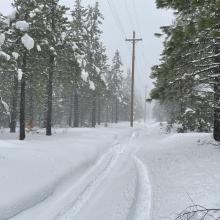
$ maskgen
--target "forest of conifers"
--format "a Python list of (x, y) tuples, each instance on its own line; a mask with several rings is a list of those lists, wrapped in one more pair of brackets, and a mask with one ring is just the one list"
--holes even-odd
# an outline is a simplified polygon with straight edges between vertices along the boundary
[(157, 0), (157, 8), (174, 9), (175, 19), (172, 25), (161, 27), (162, 32), (155, 35), (159, 37), (165, 35), (164, 49), (160, 64), (156, 65), (152, 68), (152, 78), (156, 79), (155, 86), (151, 94), (153, 98), (159, 100), (158, 104), (159, 108), (163, 110), (163, 114), (158, 113), (158, 117), (165, 115), (168, 120), (170, 125), (179, 124), (179, 132), (193, 131), (202, 132), (208, 132), (213, 131), (215, 140), (220, 141), (220, 0), (204, 0), (200, 1), (196, 0)]
[[(62, 127), (67, 126), (72, 127), (89, 126), (93, 127), (103, 122), (113, 122), (117, 123), (118, 120), (129, 120), (130, 90), (130, 74), (123, 74), (123, 66), (119, 52), (116, 47), (113, 59), (107, 57), (106, 49), (101, 40), (101, 28), (103, 17), (100, 12), (98, 2), (93, 6), (84, 7), (80, 0), (76, 0), (72, 10), (60, 5), (58, 0), (37, 0), (39, 1), (14, 0), (13, 5), (13, 13), (8, 16), (0, 15), (0, 127), (5, 128), (10, 127), (10, 132), (16, 132), (16, 126), (20, 132), (20, 139), (24, 140), (26, 131), (30, 131), (36, 128), (46, 128), (46, 135), (52, 135), (52, 126), (57, 126)], [(136, 107), (136, 114), (140, 110)], [(108, 61), (112, 59), (112, 64)]]

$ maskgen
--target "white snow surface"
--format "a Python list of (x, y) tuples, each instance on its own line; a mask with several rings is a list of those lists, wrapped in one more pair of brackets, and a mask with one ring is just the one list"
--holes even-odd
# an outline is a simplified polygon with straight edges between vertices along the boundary
[(29, 23), (23, 20), (24, 21), (17, 21), (15, 24), (16, 29), (20, 30), (20, 31), (24, 32), (29, 30)]
[(24, 46), (27, 50), (31, 50), (34, 46), (35, 43), (32, 37), (30, 37), (27, 33), (25, 34), (24, 35), (21, 39), (22, 42)]
[(220, 150), (211, 139), (211, 134), (199, 134), (195, 133), (183, 134), (166, 134), (165, 128), (156, 123), (147, 124), (136, 123), (133, 129), (129, 128), (129, 123), (122, 123), (107, 128), (99, 127), (95, 129), (84, 128), (80, 129), (58, 129), (53, 137), (45, 137), (42, 133), (28, 134), (28, 138), (25, 142), (16, 141), (14, 136), (4, 132), (0, 133), (0, 220), (8, 219), (13, 220), (106, 220), (146, 220), (171, 219), (193, 202), (208, 208), (220, 208), (220, 200), (218, 196), (220, 190)]
[(185, 209), (186, 207), (197, 204), (209, 208), (220, 208), (220, 197), (218, 196), (220, 191), (220, 145), (213, 141), (212, 134), (200, 133), (176, 134), (166, 134), (165, 127), (161, 128), (158, 124), (152, 124), (147, 126), (145, 134), (140, 135), (138, 141), (143, 147), (138, 151), (137, 155), (148, 168), (149, 175), (151, 184), (152, 196), (151, 215), (150, 219), (175, 219), (176, 215)]

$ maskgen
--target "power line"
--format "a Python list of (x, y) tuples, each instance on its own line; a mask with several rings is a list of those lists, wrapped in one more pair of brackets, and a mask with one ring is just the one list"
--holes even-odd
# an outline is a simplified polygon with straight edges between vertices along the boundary
[[(135, 16), (134, 16), (137, 26), (139, 33), (140, 31), (140, 35), (143, 39), (143, 34), (142, 29), (140, 23), (139, 15), (138, 14), (136, 5), (135, 0), (132, 0), (133, 4), (133, 9), (135, 10), (133, 10), (135, 14)], [(144, 63), (147, 61), (146, 54), (145, 56), (145, 52), (142, 47), (141, 50), (140, 49), (142, 55), (141, 58), (143, 59)]]
[(128, 5), (128, 0), (125, 0), (124, 2), (126, 11), (127, 11), (129, 22), (130, 20), (129, 24), (131, 29), (131, 31), (135, 29), (134, 26), (131, 13), (130, 12)]
[(135, 0), (132, 0), (133, 4), (133, 9), (135, 10), (133, 10), (135, 14), (134, 19), (135, 17), (136, 24), (141, 37), (143, 37), (141, 28), (139, 20), (139, 16), (137, 12), (136, 3), (135, 5)]
[[(123, 43), (126, 38), (126, 34), (120, 18), (117, 11), (113, 1), (111, 1), (107, 0), (107, 6), (109, 7), (112, 14), (115, 22), (118, 27), (119, 30), (123, 41)], [(125, 44), (129, 53), (130, 53), (130, 49), (128, 45), (126, 44)], [(112, 2), (112, 6), (111, 4), (110, 2)]]
[(122, 24), (120, 18), (116, 9), (114, 5), (114, 3), (115, 2), (111, 1), (112, 2), (112, 6), (109, 0), (107, 0), (108, 5), (113, 15), (113, 19), (114, 18), (117, 25), (122, 34), (123, 37), (126, 37), (126, 34)]
[[(117, 10), (115, 6), (113, 1), (111, 1), (107, 0), (107, 6), (109, 7), (112, 14), (114, 18), (115, 22), (119, 29), (122, 37), (122, 39), (124, 35), (126, 39), (126, 35), (125, 30), (123, 26)], [(143, 74), (145, 73), (145, 71), (141, 61), (141, 59), (139, 59), (140, 64), (140, 68), (138, 64), (137, 66), (137, 72), (139, 72)], [(126, 5), (126, 7), (129, 18), (131, 23), (130, 24), (132, 27), (130, 28), (133, 28), (133, 23), (134, 24), (131, 19), (131, 15), (127, 4)], [(128, 45), (126, 44), (128, 51), (129, 55), (130, 53), (130, 49)], [(141, 51), (143, 55), (143, 51), (141, 49)], [(141, 55), (142, 60), (144, 55), (142, 57)], [(138, 56), (139, 58), (139, 53)], [(127, 1), (125, 2), (127, 3)], [(141, 71), (140, 69), (141, 67)], [(124, 42), (124, 39), (123, 40)]]

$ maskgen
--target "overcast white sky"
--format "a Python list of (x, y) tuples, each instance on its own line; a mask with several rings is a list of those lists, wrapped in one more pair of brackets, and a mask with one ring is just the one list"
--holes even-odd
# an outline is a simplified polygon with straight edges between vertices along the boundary
[[(154, 33), (159, 31), (159, 26), (171, 24), (173, 16), (170, 11), (156, 9), (155, 2), (154, 0), (99, 0), (102, 12), (105, 18), (103, 25), (103, 40), (108, 52), (110, 58), (112, 58), (115, 50), (117, 49), (121, 52), (122, 60), (124, 64), (124, 70), (130, 68), (131, 64), (131, 43), (125, 42), (125, 38), (131, 38), (133, 29), (137, 32), (137, 37), (143, 37), (143, 42), (138, 43), (137, 47), (136, 62), (136, 89), (140, 90), (143, 97), (145, 86), (152, 87), (151, 81), (149, 78), (151, 67), (159, 62), (160, 55), (162, 51), (162, 39), (154, 38)], [(4, 14), (9, 14), (11, 9), (10, 5), (13, 0), (0, 0), (0, 11)], [(74, 0), (60, 0), (61, 3), (66, 5), (71, 8), (74, 4)], [(83, 4), (94, 4), (97, 0), (83, 0)]]

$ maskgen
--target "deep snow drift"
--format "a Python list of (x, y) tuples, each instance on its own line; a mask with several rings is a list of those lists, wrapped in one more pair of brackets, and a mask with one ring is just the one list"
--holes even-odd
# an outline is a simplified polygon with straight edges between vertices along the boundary
[(152, 190), (152, 196), (151, 219), (174, 219), (178, 213), (179, 213), (187, 207), (193, 205), (200, 205), (209, 208), (220, 208), (220, 145), (213, 141), (212, 134), (197, 133), (179, 134), (165, 134), (165, 127), (161, 128), (156, 124), (151, 124), (148, 128), (145, 134), (142, 134), (137, 141), (137, 145), (141, 143), (142, 147), (138, 153), (139, 158), (143, 161), (148, 168)]
[(87, 129), (61, 129), (52, 137), (45, 137), (41, 134), (30, 134), (28, 139), (24, 143), (13, 139), (16, 138), (6, 133), (0, 134), (0, 220), (8, 219), (15, 220), (88, 220), (137, 220), (173, 218), (186, 207), (194, 203), (211, 208), (220, 208), (220, 202), (220, 156), (220, 150), (217, 145), (214, 145), (210, 134), (166, 134), (164, 128), (157, 123), (146, 124), (136, 124), (134, 129), (129, 128), (127, 122), (107, 128)]

